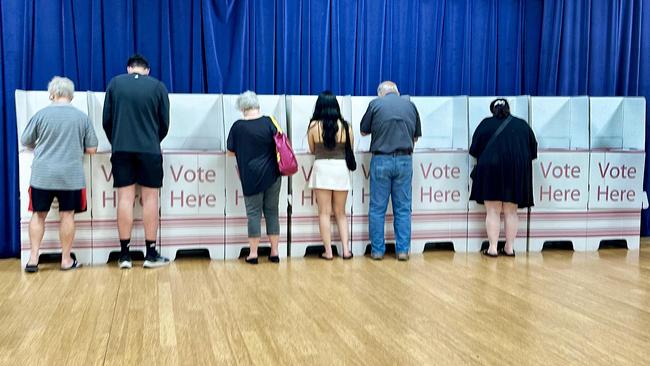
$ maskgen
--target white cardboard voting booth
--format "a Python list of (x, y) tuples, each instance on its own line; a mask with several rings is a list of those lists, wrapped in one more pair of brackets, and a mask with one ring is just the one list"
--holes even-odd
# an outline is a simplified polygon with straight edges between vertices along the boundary
[(164, 177), (163, 186), (161, 190), (161, 218), (160, 235), (162, 254), (173, 260), (179, 250), (198, 249), (207, 249), (212, 259), (223, 259), (225, 254), (224, 240), (225, 232), (225, 148), (223, 118), (223, 100), (220, 94), (170, 94), (170, 130), (162, 144)]
[(641, 209), (646, 199), (643, 189), (643, 182), (645, 155), (645, 99), (641, 97), (590, 97), (590, 130), (591, 136), (590, 179), (590, 192), (588, 205), (587, 250), (597, 250), (602, 240), (626, 240), (628, 249), (638, 249), (639, 243)]
[(529, 234), (529, 251), (541, 251), (545, 242), (571, 242), (575, 251), (584, 251), (586, 247), (587, 225), (587, 204), (589, 196), (589, 99), (585, 96), (579, 97), (530, 97), (530, 123), (535, 133), (538, 144), (538, 159), (533, 162), (533, 189), (535, 206), (530, 209)]
[[(29, 208), (29, 190), (33, 157), (33, 151), (20, 143), (20, 138), (30, 119), (41, 109), (51, 104), (48, 91), (32, 91), (16, 90), (15, 94), (19, 159), (20, 216), (21, 236), (21, 266), (26, 265), (30, 255), (29, 224), (32, 214)], [(87, 264), (92, 262), (92, 242), (91, 215), (92, 203), (90, 199), (90, 159), (87, 154), (84, 158), (84, 168), (86, 175), (87, 197), (88, 206), (87, 211), (76, 215), (76, 232), (72, 250), (79, 262)], [(46, 219), (45, 232), (40, 248), (40, 254), (57, 253), (61, 252), (58, 230), (59, 226), (58, 203), (55, 198), (52, 208)], [(76, 92), (71, 104), (83, 112), (87, 114), (87, 97), (85, 92)]]
[[(483, 243), (488, 241), (485, 225), (485, 209), (483, 205), (478, 204), (474, 201), (469, 202), (467, 239), (468, 243), (467, 250), (471, 252), (475, 252), (480, 250)], [(492, 116), (489, 106), (492, 101), (498, 97), (490, 96), (487, 97), (468, 97), (469, 144), (475, 131), (481, 121), (485, 118)], [(519, 222), (517, 236), (514, 246), (515, 251), (522, 252), (527, 251), (528, 212), (527, 208), (518, 210)], [(511, 113), (515, 116), (521, 118), (528, 122), (529, 107), (528, 102), (528, 96), (517, 96), (513, 97), (503, 97), (509, 102)], [(475, 158), (470, 158), (470, 168), (474, 166), (476, 162)], [(501, 220), (501, 238), (504, 238), (503, 220)]]
[[(323, 246), (319, 228), (318, 208), (314, 192), (307, 186), (313, 170), (314, 157), (309, 151), (307, 132), (317, 98), (317, 96), (286, 96), (288, 121), (290, 128), (292, 144), (298, 161), (299, 169), (297, 173), (291, 177), (291, 203), (292, 207), (291, 224), (291, 257), (303, 257), (309, 246)], [(337, 98), (344, 120), (351, 122), (350, 97), (340, 96)], [(338, 253), (342, 256), (343, 250), (337, 226), (333, 215), (331, 219), (332, 244), (337, 246)], [(350, 235), (351, 237), (351, 224), (352, 192), (350, 192), (346, 208), (348, 219)]]
[[(235, 259), (239, 257), (242, 249), (249, 247), (247, 233), (247, 220), (244, 199), (238, 175), (235, 158), (227, 156), (225, 162), (225, 258), (230, 259)], [(285, 96), (281, 95), (258, 95), (262, 114), (267, 115), (273, 115), (283, 129), (287, 131)], [(288, 221), (288, 177), (282, 177), (282, 185), (279, 203), (280, 229), (280, 236), (279, 253), (281, 257), (286, 257), (288, 249), (287, 237)], [(223, 95), (223, 105), (225, 129), (224, 136), (226, 140), (231, 127), (235, 121), (242, 118), (240, 111), (236, 107), (236, 100), (239, 95)], [(265, 229), (265, 223), (262, 219), (262, 234), (260, 247), (268, 246), (269, 244)]]
[(467, 188), (469, 183), (467, 105), (467, 98), (463, 96), (456, 97), (411, 97), (411, 101), (416, 105), (421, 119), (422, 136), (416, 144), (413, 156), (413, 179), (412, 196), (413, 204), (411, 253), (422, 253), (427, 243), (452, 242), (456, 252), (466, 252), (467, 239), (467, 217), (469, 194)]

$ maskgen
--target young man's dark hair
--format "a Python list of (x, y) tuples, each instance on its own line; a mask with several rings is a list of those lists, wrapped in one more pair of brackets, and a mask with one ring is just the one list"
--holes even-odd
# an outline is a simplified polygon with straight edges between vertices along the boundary
[(135, 67), (139, 66), (148, 69), (150, 68), (149, 64), (146, 58), (140, 54), (136, 53), (137, 54), (133, 54), (128, 60), (127, 63), (127, 67)]

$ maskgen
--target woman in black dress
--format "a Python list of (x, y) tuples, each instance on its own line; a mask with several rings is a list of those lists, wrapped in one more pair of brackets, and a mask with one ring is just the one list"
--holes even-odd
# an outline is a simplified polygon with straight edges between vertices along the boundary
[(533, 207), (532, 176), (532, 161), (537, 158), (537, 143), (533, 131), (525, 121), (511, 115), (508, 102), (504, 99), (496, 99), (490, 105), (490, 110), (493, 116), (482, 121), (474, 132), (469, 153), (477, 159), (477, 164), (471, 174), (473, 182), (470, 199), (486, 206), (486, 228), (490, 246), (482, 253), (492, 257), (498, 256), (497, 247), (500, 229), (500, 213), (504, 212), (506, 243), (500, 254), (508, 256), (515, 256), (513, 245), (517, 231), (518, 220), (517, 208)]

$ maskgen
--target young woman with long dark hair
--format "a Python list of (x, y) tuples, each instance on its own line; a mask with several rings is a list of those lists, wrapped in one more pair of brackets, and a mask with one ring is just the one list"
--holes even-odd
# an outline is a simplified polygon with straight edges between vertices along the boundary
[(321, 258), (329, 260), (333, 259), (330, 222), (332, 213), (334, 214), (339, 231), (343, 247), (343, 259), (349, 259), (353, 256), (350, 249), (348, 223), (345, 209), (348, 193), (351, 188), (351, 178), (345, 159), (346, 136), (350, 135), (350, 143), (353, 143), (353, 134), (349, 125), (342, 117), (339, 105), (335, 95), (328, 91), (324, 91), (318, 97), (308, 129), (308, 141), (310, 150), (315, 156), (315, 161), (309, 182), (309, 186), (316, 195), (319, 212), (319, 227), (325, 250)]

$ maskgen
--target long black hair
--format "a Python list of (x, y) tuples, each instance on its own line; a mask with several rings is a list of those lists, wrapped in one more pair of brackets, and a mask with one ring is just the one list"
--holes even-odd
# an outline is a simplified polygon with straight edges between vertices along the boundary
[(490, 111), (495, 118), (503, 119), (510, 116), (510, 109), (509, 104), (506, 99), (498, 98), (493, 101), (490, 105)]
[(322, 136), (324, 146), (329, 149), (334, 149), (336, 145), (336, 136), (339, 128), (338, 125), (338, 120), (342, 121), (343, 126), (347, 126), (340, 112), (340, 107), (335, 95), (330, 91), (323, 91), (318, 97), (310, 123), (310, 124), (316, 121), (321, 121), (322, 125)]

